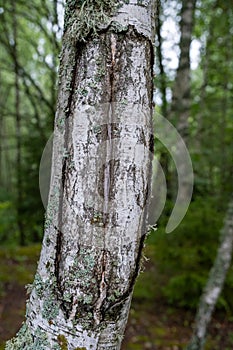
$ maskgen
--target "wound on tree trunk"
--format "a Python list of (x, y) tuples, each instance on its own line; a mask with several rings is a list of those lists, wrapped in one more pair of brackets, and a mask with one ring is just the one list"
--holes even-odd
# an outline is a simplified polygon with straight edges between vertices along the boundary
[(27, 305), (26, 320), (17, 337), (7, 343), (6, 349), (50, 349), (99, 349), (119, 350), (126, 324), (135, 281), (140, 268), (140, 258), (146, 231), (146, 219), (148, 202), (150, 193), (151, 163), (153, 152), (152, 115), (153, 79), (153, 11), (152, 1), (70, 1), (66, 5), (65, 26), (59, 76), (59, 90), (53, 144), (51, 183), (46, 218), (44, 241), (38, 268)]

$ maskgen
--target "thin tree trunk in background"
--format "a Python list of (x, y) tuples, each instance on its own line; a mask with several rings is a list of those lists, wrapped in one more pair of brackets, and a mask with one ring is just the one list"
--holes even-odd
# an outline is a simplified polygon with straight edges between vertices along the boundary
[(181, 35), (179, 47), (180, 49), (180, 54), (179, 63), (177, 71), (175, 80), (172, 91), (172, 101), (170, 115), (171, 116), (170, 120), (176, 119), (175, 124), (184, 141), (188, 142), (188, 119), (190, 112), (191, 101), (191, 97), (190, 62), (190, 50), (192, 38), (192, 32), (194, 24), (194, 17), (196, 5), (196, 0), (182, 0), (181, 21), (180, 25)]
[[(162, 11), (161, 6), (161, 5), (160, 1), (157, 7), (157, 30), (156, 30), (158, 41), (158, 47), (157, 52), (158, 62), (160, 73), (160, 81), (161, 87), (162, 101), (161, 112), (163, 117), (167, 118), (168, 114), (167, 93), (167, 89), (166, 75), (164, 69), (163, 61), (162, 48), (162, 42), (163, 42), (161, 33), (162, 29), (161, 12)], [(171, 198), (171, 175), (169, 169), (169, 157), (168, 152), (169, 151), (165, 150), (161, 152), (160, 159), (160, 163), (165, 175), (167, 186), (167, 199)], [(156, 178), (155, 181), (155, 185), (156, 187), (157, 180)], [(154, 197), (155, 197), (156, 200), (156, 194)]]
[[(191, 102), (191, 80), (190, 73), (191, 69), (190, 62), (190, 50), (192, 39), (192, 29), (193, 31), (196, 4), (196, 0), (182, 0), (182, 4), (180, 28), (181, 34), (179, 47), (180, 51), (179, 63), (175, 79), (172, 90), (172, 98), (171, 107), (169, 113), (169, 119), (175, 126), (186, 145), (188, 145), (189, 137), (189, 125), (188, 118), (190, 114)], [(184, 204), (190, 195), (190, 179), (186, 178), (186, 164), (182, 163), (179, 168), (180, 176), (184, 180), (182, 186), (180, 186), (179, 191), (180, 199), (181, 197)], [(172, 171), (170, 183), (171, 187), (170, 191), (175, 198), (176, 192), (176, 172)], [(177, 153), (181, 149), (180, 145), (176, 145)], [(178, 154), (180, 161), (182, 156)]]
[(26, 320), (16, 338), (6, 344), (6, 350), (40, 349), (40, 347), (46, 350), (57, 349), (116, 350), (120, 349), (126, 324), (135, 281), (139, 271), (141, 254), (146, 231), (146, 219), (151, 177), (151, 163), (153, 151), (152, 111), (153, 87), (153, 30), (154, 16), (153, 1), (112, 1), (106, 2), (92, 1), (82, 2), (69, 0), (66, 7), (65, 24), (59, 79), (59, 91), (55, 127), (51, 182), (44, 238), (40, 261), (28, 303)]
[(19, 233), (20, 244), (25, 246), (25, 239), (24, 230), (21, 212), (21, 208), (23, 200), (22, 177), (22, 168), (21, 170), (22, 165), (21, 142), (21, 126), (20, 103), (20, 97), (19, 76), (18, 53), (18, 47), (17, 40), (18, 42), (17, 27), (16, 2), (14, 0), (12, 4), (13, 16), (13, 38), (14, 42), (12, 52), (13, 60), (14, 64), (15, 86), (15, 105), (16, 127), (16, 142), (17, 146), (16, 151), (16, 161), (17, 183), (17, 221)]
[(214, 310), (219, 296), (223, 288), (225, 279), (231, 262), (233, 246), (233, 197), (232, 197), (228, 207), (228, 210), (226, 215), (223, 229), (222, 229), (220, 238), (221, 238), (220, 244), (214, 264), (212, 268), (205, 288), (199, 304), (198, 310), (196, 316), (192, 339), (186, 350), (200, 350), (204, 349), (207, 328), (210, 322), (212, 314)]

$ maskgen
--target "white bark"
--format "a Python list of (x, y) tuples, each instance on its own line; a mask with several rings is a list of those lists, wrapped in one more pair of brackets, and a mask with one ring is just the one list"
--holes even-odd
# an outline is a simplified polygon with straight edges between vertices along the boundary
[(233, 199), (231, 199), (226, 216), (224, 226), (221, 233), (221, 239), (216, 258), (214, 264), (212, 268), (203, 294), (201, 298), (196, 317), (192, 339), (185, 350), (200, 350), (204, 349), (207, 328), (210, 322), (211, 318), (213, 312), (219, 296), (222, 290), (227, 273), (230, 266), (232, 256), (233, 244)]
[[(85, 38), (79, 35), (75, 41), (75, 17), (80, 8), (73, 8), (74, 2), (69, 1), (72, 6), (71, 11), (68, 4), (61, 62), (58, 102), (54, 138), (51, 183), (44, 240), (37, 272), (28, 303), (26, 321), (17, 337), (7, 344), (6, 349), (47, 349), (61, 349), (76, 350), (81, 349), (116, 350), (120, 348), (127, 320), (134, 284), (139, 270), (140, 256), (146, 231), (145, 223), (150, 186), (152, 139), (152, 72), (153, 52), (151, 43), (153, 14), (152, 1), (131, 1), (113, 13), (105, 23), (92, 29), (97, 35), (93, 38), (90, 33), (85, 32)], [(94, 6), (101, 1), (89, 1)]]

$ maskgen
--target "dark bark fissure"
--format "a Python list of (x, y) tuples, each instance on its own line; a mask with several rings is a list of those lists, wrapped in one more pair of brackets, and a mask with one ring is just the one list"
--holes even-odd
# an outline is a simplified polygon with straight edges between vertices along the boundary
[[(146, 234), (142, 234), (141, 238), (139, 243), (138, 252), (135, 264), (135, 268), (130, 277), (127, 289), (119, 298), (113, 302), (108, 302), (103, 303), (101, 311), (102, 316), (103, 320), (107, 318), (111, 318), (116, 319), (117, 315), (120, 314), (119, 312), (126, 299), (130, 296), (132, 292), (141, 267), (141, 257), (144, 245)], [(138, 39), (136, 40), (143, 40), (148, 43), (150, 60), (152, 69), (149, 74), (153, 77), (154, 51), (151, 41), (146, 38), (141, 34), (138, 33), (133, 27), (129, 26), (127, 33), (129, 36), (132, 35)], [(145, 147), (148, 147), (151, 152), (151, 158), (154, 150), (154, 137), (152, 133), (150, 136), (149, 145), (146, 144), (145, 139), (144, 131), (139, 128), (138, 138), (138, 142), (144, 144)], [(117, 72), (118, 67), (115, 68), (115, 63), (116, 62), (112, 61), (112, 68), (110, 76), (111, 88), (110, 102), (114, 102), (114, 87), (115, 83), (114, 74), (114, 67)], [(143, 207), (145, 207), (149, 195), (150, 189), (147, 185), (144, 195)], [(146, 232), (146, 210), (144, 215), (142, 232)], [(148, 87), (149, 91), (150, 100), (152, 100), (153, 90), (153, 84), (150, 85), (152, 86)], [(111, 125), (111, 136), (109, 134), (108, 137), (111, 137), (114, 135), (114, 129), (117, 124), (113, 123)], [(114, 176), (114, 171), (112, 171), (112, 176)], [(119, 128), (116, 129), (120, 132)], [(114, 187), (114, 180), (113, 182), (112, 182)], [(114, 120), (114, 118), (111, 119)]]
[[(102, 168), (102, 174), (99, 174), (99, 181), (101, 185), (99, 187), (101, 190), (103, 198), (103, 223), (104, 233), (109, 220), (109, 202), (114, 196), (114, 186), (115, 182), (114, 178), (119, 167), (120, 160), (113, 160), (112, 157), (114, 153), (113, 145), (112, 141), (114, 137), (114, 131), (118, 131), (118, 127), (116, 123), (114, 123), (115, 115), (114, 106), (114, 102), (116, 102), (115, 89), (116, 78), (115, 73), (118, 68), (115, 61), (118, 50), (117, 46), (118, 40), (118, 34), (114, 32), (111, 32), (107, 29), (105, 33), (105, 38), (108, 44), (107, 53), (107, 57), (109, 48), (110, 46), (110, 59), (111, 63), (109, 69), (109, 86), (110, 92), (107, 110), (107, 123), (104, 127), (104, 132), (103, 134), (108, 142), (107, 146), (110, 149), (105, 149), (105, 153), (106, 161)], [(106, 272), (110, 275), (111, 271), (107, 271), (107, 259), (112, 260), (111, 254), (104, 249), (102, 252), (101, 267), (101, 279), (99, 286), (98, 299), (94, 306), (94, 312), (101, 323), (106, 317), (106, 308), (105, 304), (107, 299), (109, 286), (105, 276)]]
[(111, 158), (113, 154), (113, 145), (111, 141), (112, 139), (113, 130), (114, 110), (114, 104), (113, 106), (114, 98), (114, 92), (115, 70), (115, 53), (116, 47), (113, 47), (112, 41), (116, 41), (116, 37), (115, 39), (116, 34), (111, 33), (111, 63), (109, 76), (110, 80), (110, 96), (108, 106), (107, 115), (108, 113), (107, 133), (107, 137), (109, 141), (109, 150), (106, 149), (106, 161), (104, 166), (103, 187), (104, 206), (103, 209), (103, 222), (104, 228), (106, 227), (107, 219), (109, 207), (110, 194), (113, 189), (113, 179), (114, 173), (111, 166), (111, 161), (108, 161), (108, 155)]
[[(107, 271), (107, 261), (109, 253), (105, 250), (102, 251), (101, 262), (101, 273), (100, 277), (101, 277), (99, 285), (99, 292), (97, 302), (95, 302), (94, 307), (93, 313), (95, 313), (99, 320), (99, 321), (103, 321), (105, 316), (103, 308), (103, 303), (107, 296), (107, 292), (106, 290), (108, 286), (106, 281), (105, 274)], [(99, 306), (98, 304), (98, 300), (100, 304)]]
[[(63, 290), (60, 278), (60, 265), (62, 248), (63, 238), (63, 212), (64, 192), (66, 184), (67, 176), (67, 157), (63, 157), (62, 172), (60, 188), (60, 194), (58, 214), (58, 227), (55, 227), (57, 234), (56, 246), (55, 248), (56, 254), (54, 266), (55, 270), (55, 278), (56, 276), (58, 294), (57, 297), (61, 302), (61, 306), (68, 319), (69, 316), (69, 307), (67, 310), (67, 305), (63, 301)], [(65, 110), (65, 120), (64, 151), (68, 153), (68, 146), (70, 130), (69, 129), (69, 119), (72, 114), (72, 105), (75, 88), (76, 78), (78, 66), (78, 60), (83, 44), (79, 43), (75, 49), (73, 64), (72, 75), (72, 79), (70, 80), (70, 84), (69, 88), (70, 92)]]
[[(141, 263), (141, 257), (144, 245), (146, 234), (142, 235), (139, 243), (138, 252), (135, 264), (135, 268), (131, 275), (129, 279), (127, 290), (118, 298), (113, 302), (109, 302), (105, 301), (102, 306), (101, 311), (102, 316), (103, 320), (107, 318), (112, 318), (113, 320), (117, 318), (117, 315), (120, 315), (119, 311), (121, 310), (122, 306), (127, 298), (131, 295), (135, 284), (136, 279), (140, 271)], [(114, 102), (114, 96), (116, 83), (114, 75), (114, 68), (116, 71), (122, 67), (116, 67), (114, 61), (112, 61), (111, 71), (110, 78), (111, 86), (110, 103)], [(138, 142), (144, 144), (146, 148), (148, 146), (153, 155), (154, 147), (154, 138), (152, 133), (150, 139), (149, 146), (145, 142), (145, 136), (143, 130), (139, 130)], [(129, 28), (128, 33), (129, 37), (132, 33), (134, 38), (135, 35), (138, 40), (148, 40), (144, 36), (139, 35), (133, 28)], [(148, 39), (149, 47), (149, 51), (151, 65), (153, 67), (154, 56), (154, 52), (153, 47), (150, 41)], [(149, 185), (146, 188), (146, 193), (144, 193), (144, 207), (149, 194)], [(108, 133), (107, 137), (112, 137), (113, 137), (114, 133), (115, 123), (111, 123), (111, 136)], [(151, 83), (151, 87), (149, 87), (149, 95), (152, 96), (153, 91), (153, 87)], [(116, 169), (109, 167), (113, 170), (112, 172), (112, 176), (115, 176)], [(143, 218), (144, 225), (143, 229), (145, 233), (145, 217)], [(153, 68), (150, 74), (153, 75)], [(114, 188), (114, 180), (112, 183)]]
[[(115, 301), (111, 303), (107, 303), (103, 304), (102, 310), (102, 314), (104, 318), (113, 317), (114, 320), (117, 315), (125, 301), (131, 294), (133, 290), (135, 283), (137, 277), (140, 271), (141, 263), (141, 256), (144, 245), (146, 234), (141, 236), (139, 244), (138, 252), (135, 264), (135, 268), (130, 277), (130, 280), (127, 289), (124, 294)], [(144, 144), (145, 147), (149, 146), (150, 151), (154, 152), (154, 139), (153, 135), (150, 136), (150, 140), (149, 145), (146, 145), (145, 140), (144, 134), (143, 130), (139, 130), (139, 142)], [(153, 72), (154, 52), (153, 47), (150, 41), (148, 40), (150, 50), (150, 57), (151, 65), (152, 69), (150, 73), (153, 77)], [(130, 28), (128, 32), (132, 34), (137, 37), (137, 40), (147, 40), (144, 36), (137, 33), (134, 28)], [(114, 77), (112, 74), (111, 87), (111, 101), (114, 102), (113, 95), (114, 97)], [(144, 195), (145, 199), (144, 202), (144, 206), (149, 193), (149, 188), (147, 185), (146, 192)], [(152, 83), (150, 88), (149, 86), (149, 92), (152, 98), (153, 88)], [(144, 217), (144, 225), (143, 230), (145, 233), (145, 226), (146, 217)]]
[[(108, 140), (109, 144), (108, 155), (106, 152), (106, 161), (99, 175), (99, 180), (98, 189), (100, 193), (104, 198), (105, 205), (101, 221), (105, 230), (109, 221), (108, 206), (109, 202), (114, 196), (114, 179), (118, 170), (120, 161), (113, 160), (109, 161), (114, 151), (111, 141), (114, 138), (120, 138), (120, 131), (119, 124), (114, 122), (115, 115), (114, 104), (117, 99), (117, 91), (119, 82), (117, 81), (116, 72), (121, 71), (121, 60), (117, 56), (120, 52), (122, 38), (128, 38), (146, 42), (146, 49), (148, 52), (148, 60), (153, 63), (154, 61), (154, 50), (151, 42), (132, 27), (130, 27), (124, 36), (106, 29), (106, 39), (111, 47), (106, 47), (107, 55), (111, 54), (111, 64), (108, 68), (110, 93), (108, 98), (107, 123), (101, 127), (101, 133), (98, 133), (99, 141)], [(140, 270), (140, 262), (146, 234), (143, 234), (138, 244), (138, 253), (135, 263), (135, 267), (129, 279), (128, 286), (124, 293), (113, 302), (107, 300), (108, 296), (113, 292), (110, 289), (111, 280), (114, 280), (113, 272), (108, 266), (114, 258), (112, 254), (105, 249), (100, 252), (102, 257), (100, 265), (96, 271), (92, 272), (98, 282), (98, 295), (90, 306), (82, 302), (79, 302), (76, 318), (81, 316), (82, 317), (88, 312), (98, 316), (99, 322), (103, 322), (106, 319), (116, 319), (125, 301), (132, 293), (135, 282)], [(60, 192), (59, 209), (58, 213), (59, 217), (57, 232), (55, 267), (55, 274), (57, 282), (57, 288), (58, 292), (57, 297), (61, 303), (61, 307), (68, 319), (71, 313), (73, 304), (73, 299), (69, 303), (63, 301), (64, 290), (65, 286), (60, 276), (62, 247), (63, 243), (63, 233), (62, 229), (63, 223), (63, 202), (64, 190), (66, 185), (68, 170), (68, 158), (63, 159), (61, 187)], [(72, 115), (72, 107), (75, 91), (79, 58), (81, 57), (84, 44), (78, 44), (76, 50), (69, 96), (66, 109), (65, 132), (65, 150), (68, 151), (69, 133), (69, 122), (68, 118)], [(150, 141), (148, 145), (146, 144), (144, 131), (139, 128), (138, 135), (138, 142), (143, 144), (153, 152), (154, 146), (154, 139), (152, 134), (150, 137)], [(151, 189), (147, 186), (143, 195), (143, 207), (145, 207), (150, 190)], [(146, 232), (146, 212), (143, 219), (143, 232)], [(148, 82), (153, 74), (153, 67), (151, 71), (146, 72)], [(148, 88), (149, 95), (151, 100), (153, 89), (153, 83)], [(94, 218), (94, 213), (86, 213)], [(106, 280), (106, 274), (108, 274), (108, 278)], [(98, 224), (96, 221), (92, 224)], [(116, 56), (118, 60), (116, 63)]]
[[(115, 193), (114, 189), (115, 187), (115, 181), (116, 177), (119, 167), (120, 162), (119, 160), (111, 159), (105, 164), (101, 167), (99, 174), (99, 178), (98, 191), (100, 196), (103, 197), (104, 197), (104, 188), (103, 183), (104, 185), (106, 173), (105, 172), (106, 167), (108, 167), (109, 173), (109, 187), (108, 196), (110, 200), (114, 199)], [(109, 215), (103, 211), (103, 215), (106, 216), (106, 219), (109, 218)], [(103, 221), (102, 223), (105, 227), (108, 222)]]
[(103, 319), (108, 317), (112, 315), (115, 320), (117, 313), (118, 315), (118, 310), (120, 310), (126, 299), (130, 296), (132, 292), (137, 278), (140, 271), (141, 263), (141, 257), (144, 246), (144, 242), (145, 240), (146, 234), (143, 234), (140, 240), (137, 258), (136, 260), (135, 269), (132, 273), (130, 280), (129, 285), (127, 289), (122, 296), (117, 299), (117, 300), (107, 305), (103, 305), (102, 312), (100, 313), (105, 316)]

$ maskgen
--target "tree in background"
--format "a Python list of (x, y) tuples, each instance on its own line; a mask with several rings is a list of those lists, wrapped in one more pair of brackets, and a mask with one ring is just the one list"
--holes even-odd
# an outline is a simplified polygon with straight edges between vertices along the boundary
[(218, 299), (222, 291), (228, 270), (231, 262), (233, 249), (233, 200), (231, 199), (225, 219), (224, 226), (221, 232), (220, 239), (220, 243), (218, 249), (217, 255), (215, 259), (214, 264), (210, 272), (208, 280), (203, 293), (200, 300), (195, 322), (193, 334), (192, 338), (189, 344), (186, 349), (189, 350), (203, 350), (205, 344), (207, 332), (207, 328), (209, 324)]
[(18, 227), (12, 227), (12, 217), (0, 230), (0, 241), (13, 242), (17, 238), (21, 244), (31, 241), (37, 241), (41, 239), (41, 227), (44, 215), (38, 187), (38, 170), (41, 154), (46, 141), (52, 129), (52, 122), (55, 110), (58, 55), (60, 46), (61, 29), (59, 25), (58, 14), (59, 6), (61, 10), (62, 3), (50, 0), (45, 1), (39, 0), (31, 4), (26, 1), (19, 2), (13, 0), (0, 4), (1, 50), (1, 63), (0, 67), (1, 81), (1, 99), (0, 103), (1, 113), (1, 154), (0, 158), (1, 162), (0, 175), (1, 200), (3, 211), (1, 217), (5, 217), (4, 206), (15, 215), (15, 221)]
[[(155, 260), (161, 270), (161, 280), (167, 274), (168, 281), (163, 287), (162, 292), (167, 301), (173, 305), (196, 308), (201, 291), (204, 286), (216, 252), (219, 233), (232, 189), (232, 100), (228, 97), (231, 95), (232, 63), (233, 50), (230, 38), (232, 29), (232, 9), (230, 3), (218, 0), (214, 2), (210, 1), (197, 2), (194, 9), (195, 2), (184, 2), (185, 7), (181, 7), (181, 2), (162, 2), (160, 18), (160, 36), (157, 32), (158, 59), (160, 70), (156, 80), (160, 88), (159, 93), (161, 104), (159, 111), (164, 111), (169, 118), (169, 111), (173, 111), (173, 122), (187, 140), (193, 163), (195, 175), (195, 185), (192, 202), (187, 216), (178, 228), (169, 237), (163, 233), (167, 218), (163, 216), (159, 222), (159, 229), (150, 240), (155, 242), (156, 251)], [(180, 16), (180, 32), (179, 51), (177, 69), (169, 70), (168, 54), (166, 50), (168, 40), (164, 33), (168, 14), (172, 6), (176, 6), (174, 12)], [(232, 270), (227, 278), (225, 287), (216, 307), (221, 307), (227, 310), (232, 310), (230, 291), (232, 287)], [(192, 44), (198, 41), (201, 46), (199, 61), (195, 68), (191, 69), (189, 56)], [(163, 156), (164, 149), (157, 149), (157, 153), (165, 160), (166, 168), (169, 175), (174, 167), (168, 155)], [(169, 185), (170, 179), (168, 175), (168, 186), (171, 190), (170, 199), (174, 197), (174, 186)], [(183, 114), (184, 128), (180, 126), (180, 118)], [(171, 200), (167, 202), (168, 208), (173, 204)], [(172, 18), (174, 22), (178, 22), (178, 17)], [(180, 98), (175, 98), (178, 93)]]
[[(217, 204), (219, 209), (226, 208), (226, 202), (229, 198), (229, 192), (232, 188), (232, 143), (229, 128), (232, 123), (229, 118), (229, 114), (232, 107), (230, 100), (231, 91), (232, 87), (229, 80), (232, 76), (232, 60), (228, 58), (232, 56), (233, 50), (233, 46), (230, 40), (233, 22), (233, 13), (230, 2), (217, 0), (211, 6), (212, 11), (208, 26), (205, 51), (206, 55), (203, 59), (203, 67), (202, 99), (200, 115), (203, 114), (199, 120), (200, 124), (199, 129), (203, 143), (210, 139), (205, 133), (212, 134), (214, 127), (220, 132), (217, 143), (213, 141), (213, 147), (209, 153), (210, 161), (209, 181), (213, 187), (217, 186), (217, 190), (209, 189), (221, 202)], [(231, 264), (233, 245), (233, 225), (232, 221), (233, 209), (232, 194), (226, 212), (223, 229), (220, 232), (220, 240), (216, 256), (198, 306), (194, 327), (192, 339), (187, 347), (188, 350), (200, 350), (204, 349), (207, 333), (207, 329), (218, 300), (222, 292), (227, 274)], [(208, 122), (208, 128), (202, 127)]]
[(44, 240), (38, 269), (27, 306), (27, 318), (16, 338), (6, 344), (6, 349), (11, 350), (43, 347), (45, 349), (120, 349), (126, 323), (135, 282), (140, 266), (140, 258), (146, 233), (145, 224), (150, 187), (151, 161), (153, 150), (152, 119), (153, 77), (153, 47), (154, 1), (142, 1), (136, 5), (134, 1), (121, 2), (115, 1), (68, 1), (66, 5), (65, 22), (59, 79), (59, 89), (54, 138), (52, 172)]
[[(197, 193), (203, 195), (210, 196), (216, 199), (217, 207), (222, 211), (226, 210), (228, 201), (233, 188), (232, 179), (233, 170), (232, 165), (232, 149), (233, 145), (232, 134), (232, 113), (233, 103), (231, 98), (232, 92), (232, 76), (233, 68), (232, 59), (233, 47), (231, 38), (233, 16), (231, 2), (218, 0), (213, 2), (202, 2), (198, 10), (197, 17), (197, 25), (195, 31), (195, 35), (200, 38), (202, 45), (202, 52), (200, 65), (193, 74), (193, 99), (191, 128), (192, 132), (192, 136), (195, 141), (192, 148), (193, 158), (197, 160), (195, 164)], [(203, 21), (202, 13), (206, 13), (206, 21)]]
[[(158, 76), (156, 80), (158, 83), (161, 101), (160, 113), (170, 121), (172, 122), (182, 137), (182, 138), (188, 145), (189, 137), (189, 127), (188, 118), (190, 114), (191, 100), (191, 75), (190, 52), (195, 15), (196, 0), (192, 0), (188, 1), (176, 2), (176, 12), (179, 11), (180, 19), (179, 23), (180, 37), (178, 45), (180, 52), (178, 62), (178, 66), (175, 73), (175, 77), (171, 87), (171, 91), (172, 97), (169, 103), (167, 94), (169, 85), (169, 77), (166, 73), (167, 67), (167, 62), (165, 62), (163, 46), (165, 40), (163, 38), (163, 22), (167, 21), (164, 12), (166, 12), (166, 7), (170, 5), (162, 2), (158, 8), (157, 42), (157, 50)], [(172, 201), (175, 197), (176, 179), (176, 175), (169, 157), (167, 150), (161, 148), (158, 153), (159, 153), (160, 162), (166, 175), (168, 198)], [(188, 180), (186, 186), (184, 183), (181, 189), (183, 199), (188, 197)], [(181, 178), (185, 177), (184, 171)], [(179, 6), (182, 8), (178, 10)], [(155, 183), (157, 180), (155, 176)]]
[[(194, 314), (200, 296), (205, 285), (218, 248), (218, 239), (230, 194), (233, 190), (232, 175), (233, 171), (232, 150), (233, 146), (232, 93), (232, 59), (233, 55), (232, 40), (233, 21), (231, 1), (206, 0), (196, 2), (193, 30), (186, 33), (183, 29), (183, 37), (188, 33), (191, 40), (191, 60), (197, 43), (201, 49), (194, 62), (185, 66), (191, 77), (189, 82), (191, 107), (185, 111), (186, 115), (185, 131), (193, 164), (195, 175), (195, 185), (192, 202), (186, 217), (177, 229), (170, 235), (165, 234), (166, 223), (176, 194), (175, 183), (169, 174), (174, 174), (174, 163), (161, 146), (156, 143), (156, 153), (165, 172), (170, 191), (166, 205), (166, 209), (158, 223), (158, 230), (150, 235), (148, 244), (150, 261), (153, 271), (153, 276), (148, 270), (143, 274), (136, 290), (136, 300), (173, 306), (179, 316), (184, 310), (191, 310)], [(18, 33), (18, 61), (20, 65), (20, 103), (22, 149), (23, 191), (22, 212), (25, 231), (26, 243), (40, 239), (43, 216), (43, 210), (40, 200), (38, 188), (38, 166), (42, 150), (51, 128), (55, 104), (51, 102), (56, 94), (52, 77), (56, 75), (55, 64), (51, 65), (51, 55), (56, 59), (58, 52), (54, 54), (55, 45), (52, 36), (59, 42), (60, 35), (56, 28), (54, 10), (61, 2), (49, 0), (37, 0), (31, 3), (22, 0), (16, 3)], [(15, 93), (15, 78), (12, 56), (13, 18), (11, 1), (4, 2), (0, 0), (0, 26), (1, 30), (0, 45), (0, 75), (1, 81), (0, 92), (0, 163), (0, 239), (2, 243), (19, 242), (19, 236), (16, 221), (16, 138), (15, 123), (16, 119), (14, 99)], [(156, 74), (155, 82), (158, 96), (157, 111), (166, 117), (170, 116), (177, 70), (179, 66), (182, 36), (182, 1), (165, 0), (161, 3), (156, 46), (158, 61), (155, 66)], [(227, 312), (227, 317), (233, 314), (232, 292), (233, 284), (233, 272), (231, 264), (224, 287), (216, 305), (216, 311), (220, 309)], [(174, 113), (172, 121), (177, 128), (179, 121), (179, 113)], [(217, 338), (221, 348), (221, 330)], [(186, 60), (189, 54), (188, 45), (186, 45)], [(181, 100), (181, 108), (185, 101)], [(170, 34), (166, 31), (170, 27)], [(86, 94), (85, 87), (82, 94)]]

